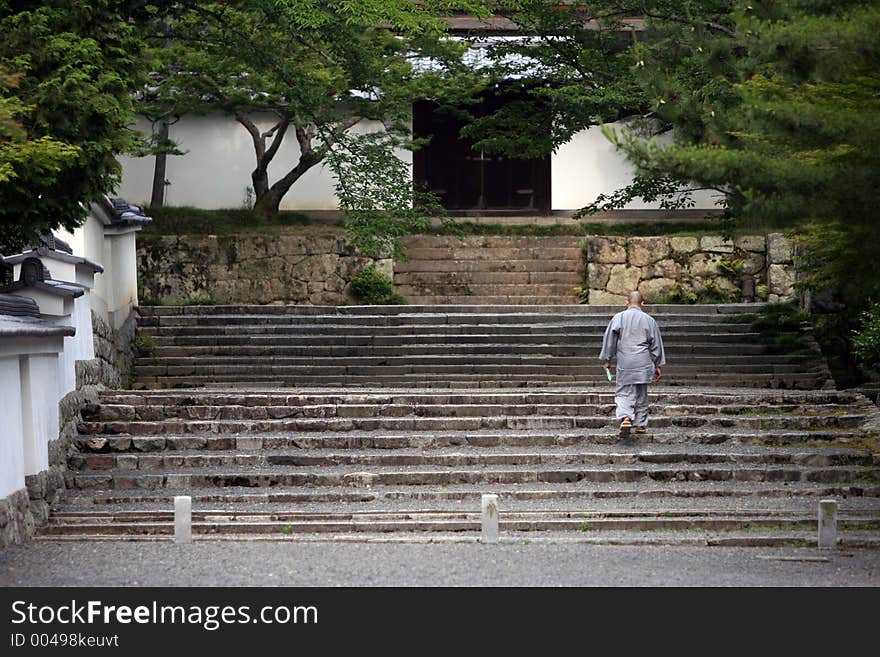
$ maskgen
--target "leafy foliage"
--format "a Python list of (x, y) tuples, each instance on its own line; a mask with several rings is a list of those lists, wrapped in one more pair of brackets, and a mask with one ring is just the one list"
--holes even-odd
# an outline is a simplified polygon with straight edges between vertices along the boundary
[(880, 366), (880, 304), (874, 304), (867, 310), (862, 312), (859, 318), (861, 327), (853, 332), (853, 351), (865, 366), (873, 368)]
[(653, 304), (705, 304), (732, 303), (738, 301), (738, 295), (734, 292), (719, 288), (713, 281), (709, 280), (703, 286), (694, 288), (686, 287), (676, 284), (670, 288), (668, 292), (660, 295), (648, 301)]
[[(380, 122), (387, 133), (400, 139), (408, 135), (412, 100), (452, 84), (451, 68), (461, 72), (461, 45), (443, 38), (445, 27), (436, 2), (414, 3), (407, 0), (304, 2), (252, 0), (238, 3), (194, 2), (162, 25), (162, 38), (153, 41), (154, 83), (142, 100), (142, 112), (154, 117), (220, 111), (233, 116), (248, 131), (254, 145), (255, 165), (251, 175), (255, 197), (253, 210), (267, 217), (277, 214), (281, 200), (306, 172), (320, 163), (344, 140), (349, 151), (352, 140), (349, 131), (370, 121)], [(295, 165), (271, 181), (269, 169), (288, 134), (295, 136), (300, 155)], [(438, 65), (421, 71), (413, 65), (416, 55), (429, 55)], [(456, 4), (480, 10), (480, 4), (464, 2)]]
[(394, 291), (393, 281), (389, 276), (378, 270), (375, 264), (371, 264), (351, 278), (351, 293), (357, 300), (369, 305), (397, 305), (405, 303), (405, 299)]
[(40, 3), (0, 2), (0, 147), (0, 251), (14, 251), (33, 240), (36, 231), (63, 227), (72, 229), (84, 219), (83, 204), (112, 189), (118, 180), (119, 168), (114, 155), (132, 148), (137, 139), (128, 127), (134, 116), (131, 94), (142, 79), (139, 42), (133, 25), (142, 10), (125, 2), (69, 0), (52, 0)]
[(443, 208), (433, 194), (414, 189), (409, 165), (396, 155), (395, 147), (400, 144), (386, 133), (369, 133), (343, 137), (337, 147), (328, 154), (328, 164), (336, 179), (336, 192), (341, 209), (346, 215), (345, 225), (351, 237), (352, 245), (364, 254), (379, 257), (404, 258), (404, 254), (400, 238), (414, 232), (424, 232), (430, 225), (430, 216), (442, 214)]

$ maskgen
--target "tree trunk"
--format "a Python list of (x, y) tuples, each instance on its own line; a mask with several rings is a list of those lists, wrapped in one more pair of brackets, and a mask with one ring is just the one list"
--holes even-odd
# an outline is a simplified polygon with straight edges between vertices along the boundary
[(251, 176), (255, 198), (259, 199), (269, 192), (268, 173), (267, 168), (258, 164), (257, 168), (253, 170)]
[(276, 218), (279, 212), (280, 202), (284, 194), (278, 194), (275, 190), (269, 189), (264, 193), (256, 197), (253, 210), (255, 215), (263, 219), (271, 220)]
[[(158, 152), (155, 157), (155, 164), (150, 205), (153, 207), (161, 207), (164, 203), (164, 199), (166, 183), (165, 177), (166, 173), (166, 164), (167, 154), (164, 152)], [(163, 149), (169, 138), (169, 123), (163, 119), (159, 124), (159, 144)]]

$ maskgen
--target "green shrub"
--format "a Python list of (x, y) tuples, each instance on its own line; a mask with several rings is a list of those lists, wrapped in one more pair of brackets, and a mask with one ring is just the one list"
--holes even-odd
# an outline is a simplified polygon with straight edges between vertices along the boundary
[(687, 290), (676, 283), (669, 291), (648, 301), (652, 304), (720, 304), (737, 302), (739, 298), (736, 292), (721, 290), (713, 281), (708, 280), (704, 287)]
[(138, 357), (148, 357), (154, 355), (157, 344), (156, 340), (153, 336), (147, 335), (138, 335), (132, 342), (132, 347)]
[(576, 286), (573, 290), (577, 296), (579, 304), (589, 304), (589, 289), (585, 287), (581, 286)]
[(374, 263), (353, 276), (351, 282), (351, 292), (355, 299), (366, 305), (397, 305), (406, 303), (405, 299), (394, 291), (393, 281), (390, 276), (379, 271)]
[(853, 352), (860, 361), (867, 367), (874, 367), (880, 364), (880, 304), (875, 304), (870, 308), (860, 314), (861, 327), (852, 332)]

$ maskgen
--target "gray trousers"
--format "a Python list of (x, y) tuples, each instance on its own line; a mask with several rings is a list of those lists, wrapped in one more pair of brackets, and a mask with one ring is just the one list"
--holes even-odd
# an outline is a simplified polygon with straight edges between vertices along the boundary
[(648, 422), (648, 383), (642, 383), (640, 384), (618, 385), (615, 392), (616, 412), (616, 416), (617, 420), (621, 420), (625, 417), (629, 417), (632, 421), (634, 426), (639, 427), (646, 427)]

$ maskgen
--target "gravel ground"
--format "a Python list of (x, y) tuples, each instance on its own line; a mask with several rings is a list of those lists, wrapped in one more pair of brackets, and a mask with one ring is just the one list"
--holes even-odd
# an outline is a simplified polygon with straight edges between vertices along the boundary
[[(880, 586), (880, 551), (861, 550), (823, 551), (812, 549), (650, 547), (561, 544), (538, 545), (420, 544), (262, 543), (236, 541), (178, 546), (167, 543), (80, 543), (33, 542), (0, 550), (0, 585), (5, 586), (499, 586), (810, 586)], [(804, 560), (827, 557), (827, 561)]]

